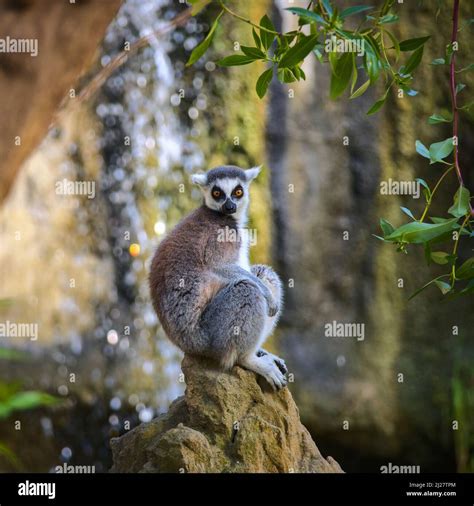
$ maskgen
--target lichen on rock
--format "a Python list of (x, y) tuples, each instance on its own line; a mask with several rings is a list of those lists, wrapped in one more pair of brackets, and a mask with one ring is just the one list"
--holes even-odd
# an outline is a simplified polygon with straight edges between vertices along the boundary
[(338, 473), (342, 472), (338, 463), (330, 457), (324, 460), (306, 428), (301, 423), (298, 409), (288, 388), (275, 393), (264, 379), (251, 372), (236, 366), (229, 372), (220, 371), (213, 362), (202, 358), (185, 356), (182, 365), (187, 387), (185, 395), (175, 400), (171, 405), (168, 412), (148, 423), (144, 423), (122, 436), (111, 440), (113, 459), (112, 472), (239, 472), (254, 473), (277, 472), (285, 473), (292, 472)]

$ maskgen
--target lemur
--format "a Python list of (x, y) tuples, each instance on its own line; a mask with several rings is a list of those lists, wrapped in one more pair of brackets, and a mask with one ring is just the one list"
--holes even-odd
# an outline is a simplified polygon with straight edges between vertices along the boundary
[(282, 285), (278, 276), (271, 267), (263, 265), (250, 265), (248, 237), (246, 230), (250, 183), (260, 172), (260, 167), (244, 170), (235, 166), (219, 166), (205, 173), (199, 173), (191, 175), (191, 181), (199, 186), (203, 195), (203, 204), (179, 223), (161, 242), (152, 261), (149, 279), (152, 301), (160, 322), (169, 339), (185, 353), (209, 357), (217, 361), (226, 371), (237, 364), (264, 377), (274, 389), (283, 388), (287, 383), (287, 367), (282, 359), (261, 349), (262, 345), (273, 330), (280, 316), (282, 303)]

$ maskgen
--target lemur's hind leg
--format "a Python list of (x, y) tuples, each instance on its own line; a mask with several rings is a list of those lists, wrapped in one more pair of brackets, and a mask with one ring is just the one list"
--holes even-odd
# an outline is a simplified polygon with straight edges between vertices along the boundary
[(273, 330), (278, 320), (281, 313), (282, 297), (282, 285), (280, 280), (276, 273), (270, 267), (263, 265), (254, 265), (251, 269), (251, 273), (260, 279), (269, 289), (274, 299), (277, 309), (276, 313), (272, 316), (265, 315), (263, 328), (258, 338), (255, 348), (245, 355), (240, 357), (238, 363), (244, 367), (253, 371), (265, 377), (274, 388), (283, 388), (287, 383), (286, 374), (288, 373), (284, 360), (262, 349), (261, 347)]
[(237, 363), (263, 376), (275, 388), (280, 388), (286, 384), (284, 375), (273, 360), (266, 356), (257, 357), (257, 353), (261, 336), (265, 329), (267, 316), (269, 311), (267, 301), (260, 287), (251, 278), (241, 278), (231, 282), (218, 292), (209, 304), (202, 316), (200, 326), (202, 332), (209, 336), (209, 351), (224, 367), (229, 368)]
[(288, 371), (284, 360), (277, 356), (272, 354), (261, 348), (263, 344), (273, 331), (277, 323), (281, 313), (281, 309), (283, 301), (283, 293), (281, 280), (272, 268), (268, 266), (256, 264), (251, 267), (251, 272), (267, 285), (276, 301), (277, 301), (278, 311), (273, 317), (267, 317), (266, 319), (264, 328), (260, 337), (259, 345), (257, 351), (257, 356), (262, 356), (267, 355), (272, 359), (273, 359), (283, 374), (287, 374)]

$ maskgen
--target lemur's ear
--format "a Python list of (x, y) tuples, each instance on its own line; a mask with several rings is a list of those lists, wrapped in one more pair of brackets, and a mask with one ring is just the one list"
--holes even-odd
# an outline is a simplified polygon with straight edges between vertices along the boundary
[(200, 186), (205, 186), (207, 182), (207, 175), (205, 174), (196, 173), (196, 174), (191, 175), (191, 182)]
[(250, 182), (258, 176), (261, 170), (262, 166), (257, 166), (259, 167), (256, 167), (245, 170), (246, 178), (247, 182)]

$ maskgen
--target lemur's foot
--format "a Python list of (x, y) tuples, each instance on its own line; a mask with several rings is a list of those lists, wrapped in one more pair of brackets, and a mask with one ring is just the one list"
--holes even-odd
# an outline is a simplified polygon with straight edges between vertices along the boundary
[(264, 377), (274, 390), (279, 390), (287, 385), (287, 379), (277, 363), (274, 359), (274, 356), (265, 352), (267, 354), (259, 356), (257, 354), (248, 356), (246, 357), (240, 362), (242, 366)]
[(257, 352), (257, 357), (260, 357), (266, 355), (270, 356), (274, 361), (277, 366), (284, 375), (288, 375), (288, 369), (284, 360), (276, 355), (272, 354), (267, 351), (263, 349), (259, 349)]

